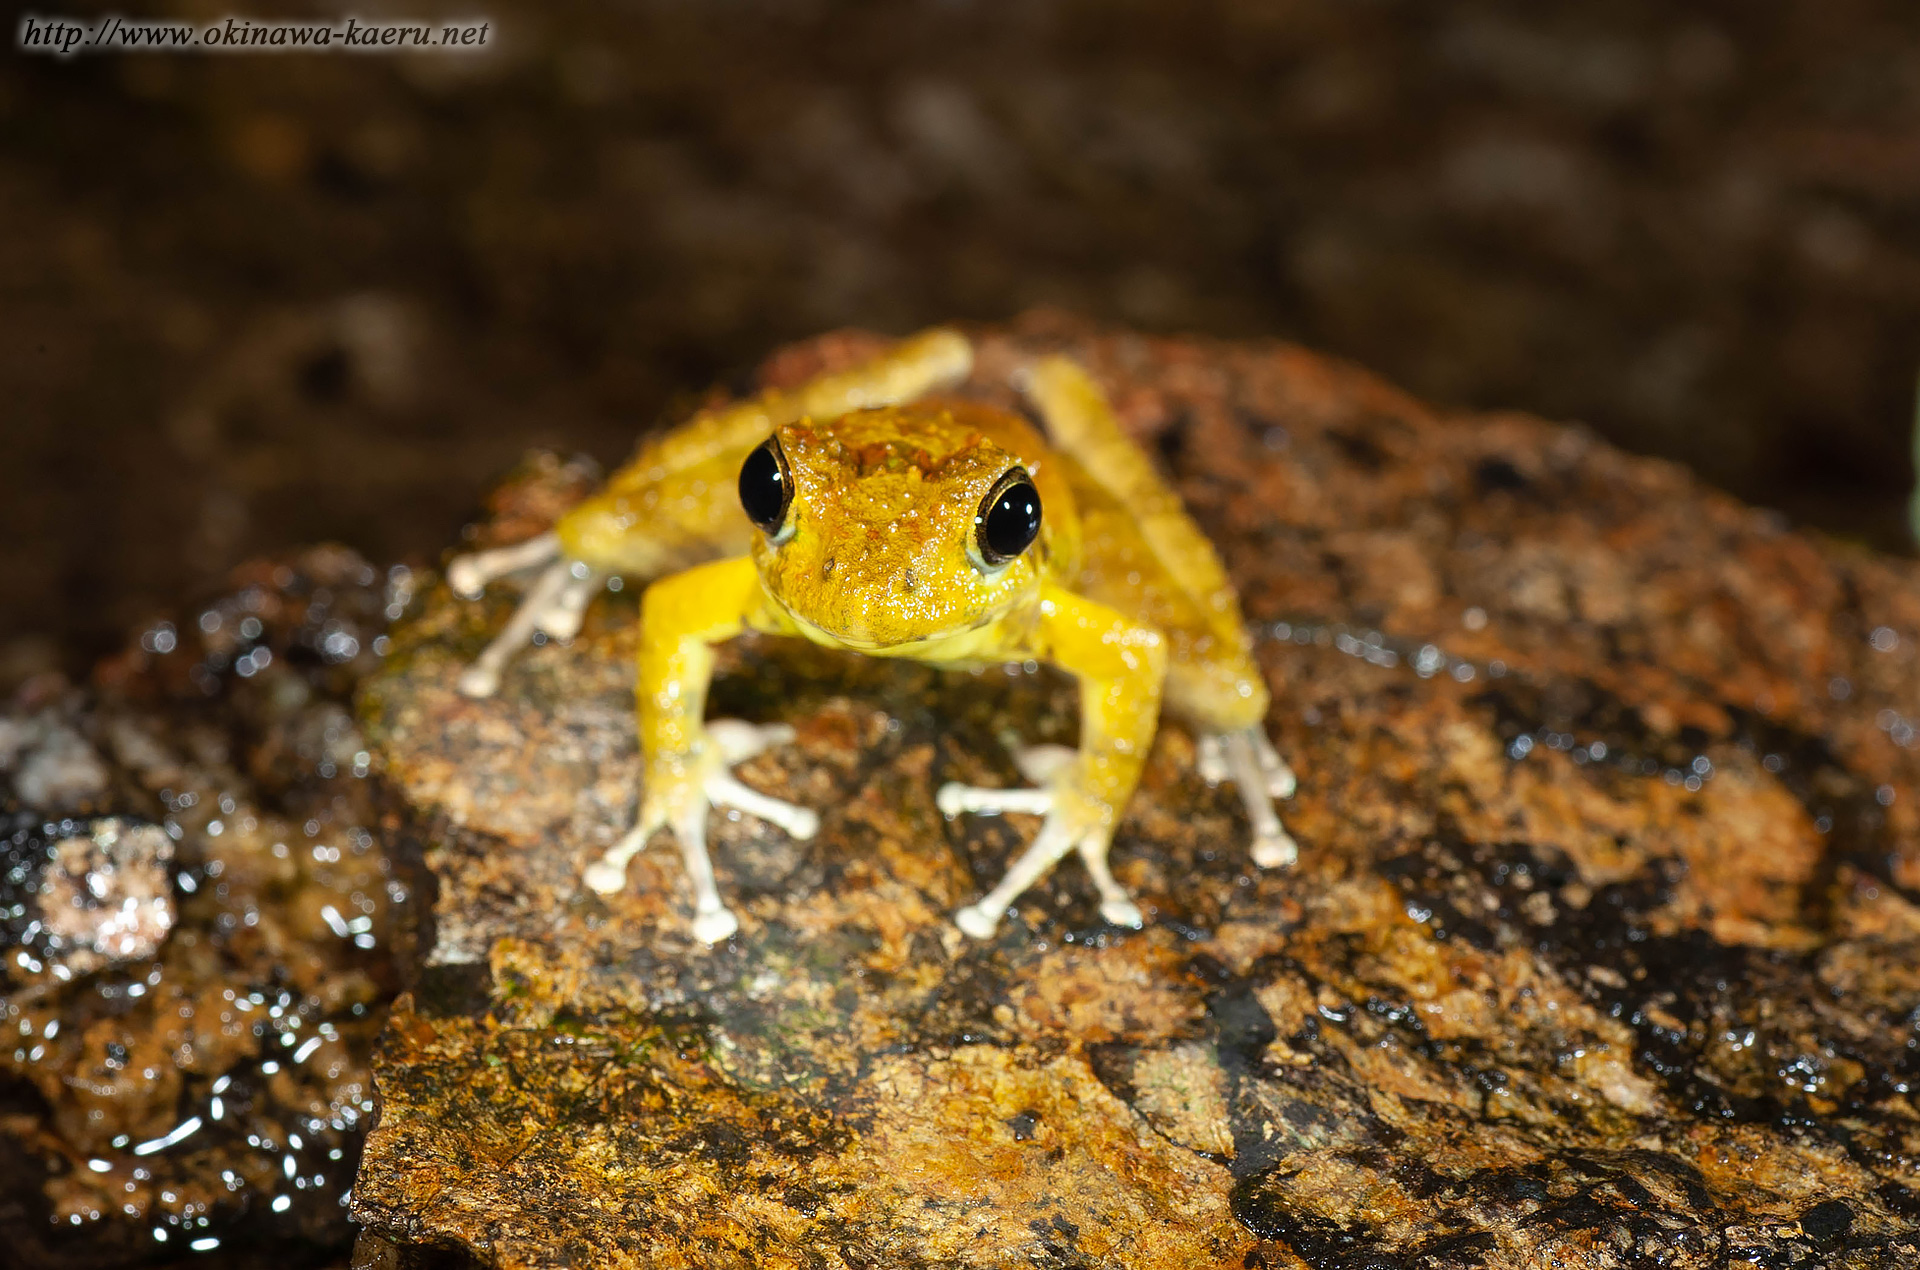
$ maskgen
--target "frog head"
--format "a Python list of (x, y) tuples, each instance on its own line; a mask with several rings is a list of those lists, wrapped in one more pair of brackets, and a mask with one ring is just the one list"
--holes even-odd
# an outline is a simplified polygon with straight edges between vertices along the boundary
[(1058, 523), (1072, 518), (1071, 495), (1038, 433), (1015, 416), (975, 403), (926, 401), (859, 411), (821, 422), (805, 419), (782, 426), (742, 464), (741, 503), (756, 527), (752, 554), (765, 590), (811, 639), (868, 653), (905, 652), (980, 630), (1037, 599), (1042, 581), (1057, 563)]

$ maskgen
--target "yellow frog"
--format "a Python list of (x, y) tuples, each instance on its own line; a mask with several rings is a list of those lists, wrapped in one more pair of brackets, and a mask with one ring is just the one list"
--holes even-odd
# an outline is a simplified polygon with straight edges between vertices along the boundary
[(586, 871), (586, 884), (605, 894), (624, 888), (626, 864), (661, 827), (677, 836), (695, 892), (694, 935), (710, 944), (731, 936), (738, 922), (720, 898), (705, 845), (707, 811), (716, 804), (761, 817), (804, 839), (818, 828), (816, 813), (753, 791), (730, 774), (732, 764), (792, 737), (791, 728), (703, 718), (716, 645), (747, 630), (804, 638), (832, 648), (960, 668), (1033, 660), (1058, 666), (1078, 679), (1083, 730), (1078, 751), (1036, 746), (1015, 755), (1034, 789), (1002, 790), (946, 784), (936, 797), (944, 814), (1022, 812), (1045, 816), (1038, 835), (989, 894), (954, 914), (966, 934), (987, 938), (1010, 903), (1071, 850), (1081, 855), (1109, 923), (1138, 928), (1142, 914), (1106, 864), (1112, 833), (1138, 780), (1164, 704), (1195, 728), (1202, 776), (1237, 783), (1250, 820), (1253, 862), (1265, 868), (1292, 863), (1297, 851), (1271, 806), (1295, 786), (1262, 727), (1269, 701), (1232, 588), (1216, 554), (1143, 453), (1124, 436), (1100, 388), (1074, 361), (1050, 356), (1025, 369), (1020, 385), (1046, 428), (980, 403), (938, 395), (971, 373), (971, 345), (957, 332), (933, 329), (854, 369), (706, 413), (652, 442), (546, 536), (453, 561), (447, 575), (457, 593), (475, 598), (493, 577), (541, 568), (514, 618), (460, 680), (469, 696), (492, 694), (512, 653), (538, 629), (563, 640), (577, 631), (584, 606), (609, 574), (656, 579), (643, 595), (636, 693), (645, 787), (635, 828)]

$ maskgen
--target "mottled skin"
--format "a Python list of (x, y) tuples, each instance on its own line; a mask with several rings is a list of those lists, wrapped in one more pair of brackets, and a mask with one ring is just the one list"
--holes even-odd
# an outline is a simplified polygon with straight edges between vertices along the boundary
[[(792, 735), (785, 729), (703, 718), (716, 645), (745, 631), (800, 637), (831, 647), (958, 668), (1032, 659), (1057, 666), (1079, 679), (1083, 733), (1077, 754), (1044, 747), (1018, 756), (1038, 790), (941, 789), (946, 813), (1019, 811), (1045, 814), (1040, 834), (989, 895), (955, 915), (962, 930), (985, 937), (1012, 900), (1070, 850), (1085, 861), (1109, 921), (1138, 927), (1141, 914), (1106, 867), (1113, 829), (1136, 785), (1164, 703), (1197, 729), (1207, 778), (1236, 780), (1249, 811), (1257, 864), (1288, 864), (1295, 853), (1270, 804), (1291, 792), (1292, 779), (1260, 730), (1269, 694), (1252, 660), (1236, 598), (1214, 551), (1140, 450), (1123, 436), (1099, 387), (1072, 361), (1049, 357), (1029, 368), (1022, 385), (1048, 429), (980, 403), (932, 395), (966, 377), (972, 353), (960, 335), (933, 330), (858, 368), (699, 417), (645, 447), (602, 491), (570, 512), (544, 542), (455, 562), (449, 576), (463, 593), (475, 593), (491, 575), (563, 556), (542, 575), (508, 629), (462, 682), (473, 696), (492, 691), (508, 652), (534, 627), (569, 635), (595, 579), (609, 572), (657, 578), (643, 596), (637, 694), (645, 789), (636, 828), (587, 873), (587, 884), (607, 893), (623, 888), (625, 863), (663, 826), (679, 837), (696, 893), (695, 934), (712, 943), (738, 927), (718, 895), (704, 845), (707, 808), (724, 804), (767, 818), (804, 838), (818, 826), (814, 813), (755, 793), (729, 775), (730, 764)], [(983, 498), (1015, 467), (1029, 474), (1044, 510), (1038, 537), (1014, 558), (991, 563), (979, 539)], [(772, 536), (749, 523), (735, 489), (742, 462), (771, 435), (785, 458), (791, 491), (787, 514)]]

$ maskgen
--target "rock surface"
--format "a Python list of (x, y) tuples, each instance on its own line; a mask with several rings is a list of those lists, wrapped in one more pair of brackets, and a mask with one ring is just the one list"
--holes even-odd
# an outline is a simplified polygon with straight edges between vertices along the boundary
[(26, 813), (14, 818), (16, 826), (7, 844), (8, 868), (0, 878), (0, 914), (6, 926), (5, 944), (26, 949), (33, 959), (63, 965), (71, 975), (82, 975), (111, 963), (153, 957), (160, 949), (176, 918), (171, 874), (174, 841), (162, 826), (119, 817), (50, 822)]
[(343, 1209), (373, 1099), (369, 1055), (396, 982), (391, 960), (408, 894), (384, 853), (367, 755), (344, 701), (379, 657), (383, 626), (402, 612), (411, 581), (405, 569), (382, 573), (344, 549), (319, 548), (242, 568), (229, 591), (179, 622), (156, 622), (80, 690), (52, 674), (28, 683), (0, 715), (0, 1265), (47, 1269), (190, 1263), (199, 1267), (338, 1264), (353, 1242)]
[[(1072, 742), (1070, 685), (1046, 670), (949, 674), (758, 639), (728, 646), (713, 693), (713, 712), (794, 724), (799, 739), (744, 766), (750, 784), (822, 809), (823, 832), (803, 844), (758, 821), (715, 817), (713, 853), (742, 932), (711, 951), (688, 938), (689, 892), (664, 839), (634, 863), (629, 893), (601, 899), (578, 879), (634, 814), (638, 764), (630, 714), (635, 588), (600, 600), (579, 639), (524, 655), (494, 701), (461, 698), (453, 678), (506, 614), (506, 587), (474, 606), (430, 588), (361, 698), (362, 725), (438, 890), (433, 945), (389, 1020), (375, 1068), (381, 1108), (353, 1193), (369, 1265), (450, 1248), (490, 1265), (773, 1266), (1907, 1266), (1919, 1262), (1920, 754), (1920, 571), (1807, 538), (1660, 463), (1621, 455), (1579, 430), (1511, 416), (1442, 418), (1360, 372), (1292, 348), (1105, 335), (1042, 317), (984, 335), (973, 391), (1000, 401), (1020, 358), (1061, 347), (1097, 371), (1132, 429), (1161, 459), (1237, 579), (1275, 695), (1271, 729), (1302, 779), (1288, 816), (1304, 855), (1291, 872), (1253, 871), (1235, 802), (1193, 776), (1191, 737), (1167, 726), (1116, 841), (1115, 868), (1150, 916), (1138, 934), (1101, 925), (1087, 880), (1070, 862), (1029, 894), (992, 943), (968, 942), (946, 918), (996, 876), (1033, 822), (942, 819), (933, 800), (941, 781), (1015, 782), (1004, 738)], [(579, 481), (549, 462), (496, 496), (507, 539), (536, 529)], [(860, 352), (862, 337), (840, 335), (785, 351), (764, 372), (782, 383)]]

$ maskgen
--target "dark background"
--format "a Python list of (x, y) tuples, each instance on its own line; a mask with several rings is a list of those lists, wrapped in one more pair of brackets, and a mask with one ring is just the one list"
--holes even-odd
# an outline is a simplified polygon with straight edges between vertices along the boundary
[[(142, 616), (212, 583), (242, 557), (324, 538), (381, 559), (431, 555), (450, 543), (487, 482), (533, 443), (577, 448), (617, 463), (637, 434), (782, 340), (849, 323), (892, 330), (1049, 304), (1150, 330), (1286, 337), (1353, 358), (1442, 403), (1581, 419), (1626, 448), (1681, 459), (1721, 486), (1837, 534), (1903, 551), (1915, 376), (1920, 367), (1920, 11), (1911, 0), (1638, 0), (1582, 5), (1349, 0), (828, 4), (674, 0), (538, 6), (489, 0), (490, 56), (0, 58), (0, 671), (82, 664)], [(404, 17), (453, 12), (409, 2)]]

